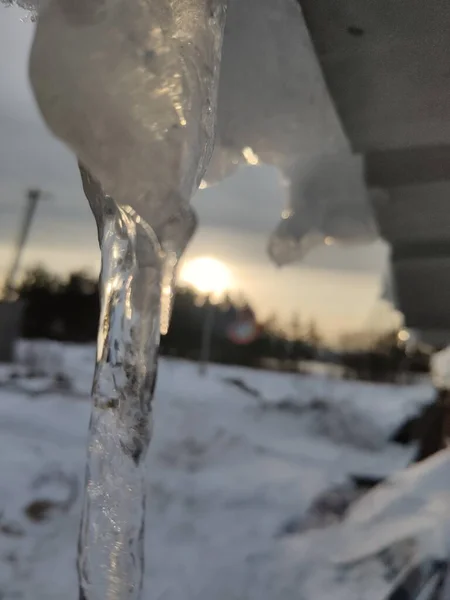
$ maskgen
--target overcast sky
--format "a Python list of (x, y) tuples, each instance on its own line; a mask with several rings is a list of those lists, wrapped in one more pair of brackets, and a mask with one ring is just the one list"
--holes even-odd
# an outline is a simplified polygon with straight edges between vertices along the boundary
[[(271, 265), (265, 251), (268, 235), (274, 229), (285, 201), (276, 170), (268, 167), (247, 167), (216, 187), (199, 192), (194, 202), (200, 218), (200, 229), (187, 252), (186, 260), (198, 256), (212, 256), (225, 262), (230, 269), (234, 288), (246, 295), (262, 317), (275, 311), (286, 324), (296, 312), (303, 321), (315, 318), (323, 332), (333, 337), (342, 332), (384, 321), (389, 311), (381, 311), (378, 298), (387, 251), (381, 242), (370, 246), (351, 248), (324, 247), (312, 253), (304, 263), (280, 270)], [(17, 9), (0, 7), (0, 277), (4, 274), (11, 256), (11, 245), (17, 232), (26, 188), (37, 185), (51, 194), (51, 199), (41, 202), (25, 257), (25, 265), (41, 263), (58, 272), (84, 268), (94, 273), (98, 272), (99, 258), (93, 220), (82, 192), (75, 162), (70, 153), (48, 133), (40, 118), (29, 88), (26, 71), (27, 59), (34, 24), (20, 21), (24, 14)]]

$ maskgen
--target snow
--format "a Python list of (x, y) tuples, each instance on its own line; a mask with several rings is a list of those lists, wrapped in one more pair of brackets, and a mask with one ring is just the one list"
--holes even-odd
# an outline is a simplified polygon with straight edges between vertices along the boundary
[[(349, 563), (363, 551), (370, 554), (403, 536), (416, 536), (422, 547), (444, 551), (443, 528), (435, 525), (446, 516), (449, 457), (445, 452), (418, 467), (397, 474), (408, 464), (415, 449), (388, 443), (390, 433), (433, 396), (430, 385), (399, 387), (344, 382), (317, 377), (279, 374), (232, 367), (211, 366), (206, 377), (199, 376), (196, 364), (162, 359), (155, 408), (155, 430), (148, 463), (149, 498), (147, 520), (145, 598), (171, 600), (271, 600), (353, 598), (354, 577), (336, 584), (336, 555)], [(19, 366), (0, 368), (0, 597), (43, 600), (77, 597), (75, 560), (85, 456), (85, 444), (90, 408), (88, 399), (95, 349), (47, 343), (22, 344), (19, 350)], [(329, 489), (347, 485), (351, 474), (394, 477), (354, 505), (343, 524), (289, 532), (288, 522), (306, 522), (312, 503)], [(365, 567), (372, 592), (363, 597), (373, 599), (383, 587), (374, 561)], [(55, 376), (63, 374), (72, 384), (71, 390), (55, 384)], [(250, 394), (229, 380), (244, 382), (254, 392)], [(30, 371), (38, 375), (39, 385), (30, 385)]]
[[(389, 549), (403, 547), (403, 552), (411, 553), (410, 562), (417, 563), (424, 559), (447, 562), (449, 554), (450, 524), (448, 518), (450, 495), (448, 484), (450, 472), (450, 453), (444, 450), (423, 463), (399, 473), (364, 497), (351, 508), (342, 527), (327, 533), (326, 541), (328, 546), (323, 555), (315, 560), (322, 560), (322, 568), (308, 578), (307, 587), (320, 593), (320, 598), (352, 598), (357, 591), (353, 588), (358, 582), (365, 590), (358, 590), (358, 598), (383, 598), (392, 588), (392, 583), (379, 571), (383, 564), (379, 557)], [(341, 574), (340, 582), (336, 577), (337, 572)]]
[(447, 347), (442, 350), (434, 354), (431, 360), (431, 371), (433, 383), (437, 388), (446, 390), (450, 389), (450, 347)]

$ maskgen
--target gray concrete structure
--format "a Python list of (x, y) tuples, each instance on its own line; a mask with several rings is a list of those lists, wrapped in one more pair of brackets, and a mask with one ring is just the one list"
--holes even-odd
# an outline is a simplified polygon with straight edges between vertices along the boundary
[(381, 234), (391, 245), (394, 283), (400, 310), (404, 313), (407, 326), (436, 333), (442, 343), (442, 332), (450, 329), (450, 3), (446, 0), (300, 0), (301, 5), (328, 87), (354, 151), (365, 155), (367, 184), (372, 188), (381, 188), (386, 192), (373, 194), (375, 210)]

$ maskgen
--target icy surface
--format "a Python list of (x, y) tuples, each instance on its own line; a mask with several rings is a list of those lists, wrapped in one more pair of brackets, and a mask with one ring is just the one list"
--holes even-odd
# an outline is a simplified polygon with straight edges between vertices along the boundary
[(152, 431), (152, 403), (156, 378), (160, 330), (167, 330), (171, 309), (176, 266), (195, 225), (190, 209), (181, 206), (172, 214), (170, 202), (161, 207), (159, 221), (153, 230), (130, 205), (118, 205), (106, 194), (98, 181), (80, 164), (83, 185), (97, 224), (102, 257), (101, 288), (101, 312), (97, 348), (97, 357), (92, 394), (93, 406), (89, 429), (85, 492), (78, 550), (78, 568), (81, 600), (92, 600), (115, 597), (125, 600), (139, 600), (141, 596), (145, 561), (144, 551), (145, 531), (146, 477), (145, 461)]
[(424, 560), (448, 561), (449, 552), (450, 522), (448, 516), (450, 504), (450, 493), (448, 487), (450, 472), (450, 452), (444, 451), (425, 462), (393, 476), (387, 483), (376, 488), (351, 508), (343, 526), (327, 537), (330, 550), (328, 555), (329, 563), (320, 571), (313, 573), (305, 587), (312, 594), (314, 590), (320, 590), (320, 597), (327, 600), (333, 598), (349, 598), (380, 599), (386, 597), (395, 584), (395, 578), (388, 574), (389, 566), (384, 562), (387, 552), (396, 549), (390, 559), (401, 563), (417, 563)]
[(243, 164), (269, 164), (279, 168), (285, 191), (286, 203), (282, 221), (269, 241), (269, 253), (276, 262), (285, 263), (301, 258), (314, 246), (332, 238), (337, 242), (370, 242), (377, 236), (376, 227), (364, 181), (362, 159), (354, 156), (329, 94), (297, 0), (229, 0), (221, 72), (216, 146), (205, 178), (208, 183), (217, 182)]
[(105, 192), (121, 205), (129, 205), (155, 229), (189, 202), (201, 179), (212, 151), (217, 91), (226, 2), (222, 0), (201, 1), (197, 0), (105, 0), (99, 3), (88, 0), (50, 0), (40, 12), (30, 59), (30, 75), (37, 102), (50, 129), (71, 148), (85, 167), (101, 184)]
[(145, 238), (145, 233), (133, 217), (115, 205), (111, 199), (105, 198), (104, 218), (100, 225), (102, 258), (101, 287), (102, 308), (100, 317), (96, 364), (92, 394), (93, 404), (88, 437), (88, 451), (82, 519), (78, 549), (78, 568), (81, 600), (101, 600), (105, 598), (117, 598), (121, 600), (138, 600), (141, 596), (143, 578), (146, 492), (146, 472), (145, 461), (152, 431), (152, 401), (156, 378), (160, 320), (160, 283), (161, 257), (151, 238)]
[[(386, 444), (367, 450), (351, 443), (341, 444), (325, 432), (318, 434), (310, 428), (311, 411), (282, 410), (274, 406), (286, 399), (303, 408), (319, 397), (344, 413), (357, 411), (387, 436), (434, 394), (430, 385), (403, 387), (370, 385), (213, 366), (205, 379), (198, 377), (196, 364), (162, 359), (156, 396), (155, 418), (158, 423), (149, 454), (148, 467), (149, 501), (146, 512), (148, 531), (146, 546), (145, 598), (167, 598), (171, 600), (200, 600), (245, 598), (249, 600), (289, 600), (327, 598), (357, 599), (356, 593), (349, 593), (351, 582), (336, 584), (336, 549), (342, 547), (344, 534), (349, 560), (365, 529), (378, 545), (385, 520), (391, 536), (416, 530), (425, 517), (433, 532), (434, 515), (448, 514), (444, 487), (448, 478), (448, 461), (443, 457), (428, 471), (423, 468), (403, 476), (356, 507), (346, 530), (334, 526), (301, 534), (280, 535), (287, 521), (304, 518), (312, 502), (327, 490), (346, 482), (349, 474), (383, 476), (407, 465), (414, 450)], [(0, 590), (6, 599), (59, 600), (63, 597), (75, 600), (77, 593), (75, 561), (85, 457), (86, 434), (90, 410), (89, 395), (96, 349), (47, 343), (22, 345), (18, 382), (30, 363), (39, 365), (40, 357), (60, 355), (59, 369), (72, 383), (69, 393), (52, 388), (34, 397), (5, 383), (0, 389)], [(223, 379), (240, 378), (260, 392), (260, 400), (237, 389)], [(379, 580), (374, 573), (364, 589), (379, 589)], [(47, 509), (39, 521), (37, 501), (47, 501)], [(7, 381), (8, 367), (2, 369), (2, 381)], [(378, 529), (367, 520), (378, 519)], [(73, 499), (74, 481), (79, 485)], [(405, 502), (397, 490), (407, 494)], [(432, 540), (427, 532), (422, 538)]]
[[(68, 143), (107, 191), (122, 203), (128, 200), (149, 221), (155, 222), (161, 203), (187, 202), (200, 180), (210, 157), (222, 29), (224, 22), (223, 3), (186, 0), (128, 2), (109, 0), (101, 5), (80, 0), (75, 10), (68, 0), (49, 0), (49, 7), (43, 8), (31, 57), (31, 77), (39, 105), (52, 131)], [(297, 0), (229, 0), (219, 92), (217, 138), (214, 152), (203, 183), (209, 185), (218, 182), (242, 165), (270, 164), (279, 168), (286, 195), (284, 217), (269, 240), (268, 253), (281, 265), (303, 257), (311, 248), (322, 243), (356, 243), (373, 241), (377, 234), (368, 191), (365, 187), (361, 157), (354, 156), (330, 98)]]

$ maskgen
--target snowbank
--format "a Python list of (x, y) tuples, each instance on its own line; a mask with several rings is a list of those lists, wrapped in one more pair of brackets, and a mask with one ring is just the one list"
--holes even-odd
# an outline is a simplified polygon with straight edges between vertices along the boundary
[[(148, 462), (149, 492), (146, 545), (146, 597), (173, 600), (293, 600), (322, 597), (319, 593), (335, 575), (331, 552), (342, 544), (337, 526), (296, 535), (280, 535), (288, 520), (302, 520), (314, 500), (329, 489), (346, 483), (352, 474), (383, 476), (407, 466), (413, 449), (380, 442), (368, 451), (354, 444), (342, 444), (334, 422), (319, 436), (311, 425), (310, 405), (318, 399), (340, 409), (340, 416), (350, 409), (370, 416), (384, 440), (404, 416), (411, 413), (431, 395), (427, 386), (402, 388), (336, 382), (317, 378), (275, 374), (228, 367), (211, 366), (206, 378), (199, 377), (196, 365), (186, 362), (162, 360), (155, 404), (155, 433)], [(56, 363), (47, 359), (56, 351), (60, 357), (57, 370), (65, 374), (73, 387), (62, 392), (51, 385), (36, 395), (24, 391), (27, 343), (20, 348), (21, 364), (12, 383), (5, 367), (0, 392), (0, 593), (5, 599), (48, 600), (76, 597), (75, 554), (84, 466), (86, 433), (90, 409), (87, 393), (90, 387), (94, 349), (33, 343), (35, 355), (46, 357), (43, 362), (35, 361), (42, 377), (52, 379), (51, 370)], [(259, 399), (223, 380), (229, 378), (242, 378), (260, 394)], [(301, 411), (279, 410), (276, 404), (289, 398)], [(311, 577), (311, 569), (322, 572), (320, 580)], [(349, 425), (354, 417), (351, 410), (346, 417)]]

